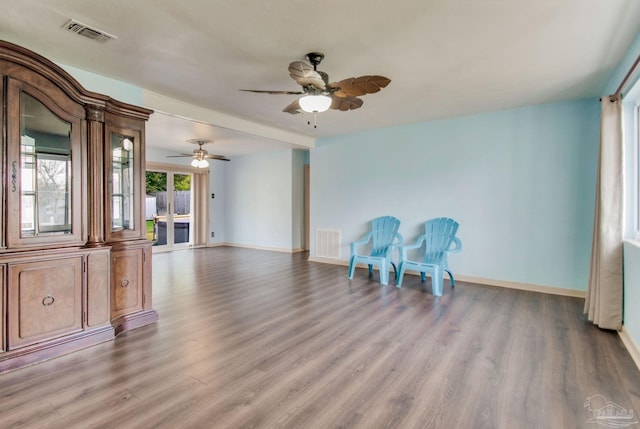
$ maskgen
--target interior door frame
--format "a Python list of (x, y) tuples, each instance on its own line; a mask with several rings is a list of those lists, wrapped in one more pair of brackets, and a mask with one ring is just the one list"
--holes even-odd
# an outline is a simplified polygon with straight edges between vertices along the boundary
[(304, 168), (304, 204), (303, 212), (304, 222), (304, 226), (303, 249), (308, 252), (310, 248), (310, 165), (305, 163)]

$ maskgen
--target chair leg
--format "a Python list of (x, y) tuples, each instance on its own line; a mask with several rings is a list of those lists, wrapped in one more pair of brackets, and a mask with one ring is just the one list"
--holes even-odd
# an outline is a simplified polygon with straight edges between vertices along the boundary
[(348, 275), (348, 279), (351, 280), (352, 280), (354, 275), (356, 263), (355, 262), (355, 257), (351, 257), (350, 262)]
[(424, 282), (426, 281), (426, 273), (424, 272), (420, 272), (421, 281)]
[(448, 274), (450, 278), (451, 287), (455, 287), (455, 281), (453, 276), (450, 270), (446, 269), (445, 270)]
[(380, 274), (380, 281), (381, 285), (387, 285), (389, 281), (389, 269), (390, 267), (386, 264), (382, 263), (384, 264), (380, 264), (379, 268)]
[(369, 276), (371, 276), (373, 273), (373, 265), (371, 264), (369, 264), (368, 267)]
[(438, 267), (436, 267), (434, 271), (432, 273), (432, 292), (434, 296), (440, 296), (442, 295), (443, 283), (443, 275), (442, 270)]
[(397, 288), (401, 288), (402, 283), (406, 267), (405, 269), (403, 262), (400, 262), (398, 271), (396, 275), (396, 286)]
[(394, 280), (397, 280), (398, 273), (397, 268), (395, 263), (391, 262), (390, 263), (393, 268), (394, 272)]

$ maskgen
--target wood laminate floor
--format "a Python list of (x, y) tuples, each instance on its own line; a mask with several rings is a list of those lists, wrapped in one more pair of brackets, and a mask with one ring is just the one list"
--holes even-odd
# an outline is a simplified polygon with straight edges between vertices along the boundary
[(406, 276), (402, 289), (377, 284), (377, 273), (370, 279), (365, 270), (357, 270), (354, 281), (347, 280), (347, 267), (307, 262), (305, 254), (289, 254), (234, 248), (209, 248), (153, 255), (154, 308), (160, 313), (159, 323), (122, 334), (110, 342), (0, 376), (0, 428), (527, 428), (603, 428), (589, 421), (593, 416), (585, 403), (592, 397), (592, 409), (600, 406), (604, 398), (629, 411), (640, 412), (640, 373), (616, 333), (602, 331), (588, 323), (582, 313), (584, 300), (580, 299), (460, 283), (452, 290), (446, 280), (443, 297), (436, 298), (422, 288), (418, 276)]

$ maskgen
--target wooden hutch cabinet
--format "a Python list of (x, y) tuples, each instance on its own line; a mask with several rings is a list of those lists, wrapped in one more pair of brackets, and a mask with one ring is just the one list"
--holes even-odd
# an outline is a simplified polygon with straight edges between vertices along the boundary
[(3, 185), (0, 189), (0, 299), (0, 372), (9, 370), (112, 339), (120, 332), (155, 322), (158, 314), (151, 307), (151, 243), (144, 237), (144, 191), (145, 124), (152, 111), (113, 100), (107, 96), (88, 91), (58, 66), (31, 51), (0, 40), (0, 120), (3, 128), (0, 156), (0, 171)]

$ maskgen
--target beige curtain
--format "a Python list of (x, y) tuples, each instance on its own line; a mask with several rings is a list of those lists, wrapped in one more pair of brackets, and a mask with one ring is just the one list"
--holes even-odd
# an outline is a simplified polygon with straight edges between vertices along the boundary
[(193, 180), (192, 187), (194, 206), (192, 211), (195, 222), (194, 234), (193, 238), (195, 247), (208, 244), (208, 228), (209, 218), (208, 213), (209, 201), (208, 197), (209, 189), (209, 169), (204, 169), (193, 174)]
[(596, 195), (596, 202), (590, 274), (584, 312), (592, 322), (602, 329), (620, 330), (622, 326), (623, 296), (622, 228), (623, 218), (623, 164), (622, 141), (622, 101), (620, 96), (602, 97), (601, 104), (601, 125), (600, 148)]

